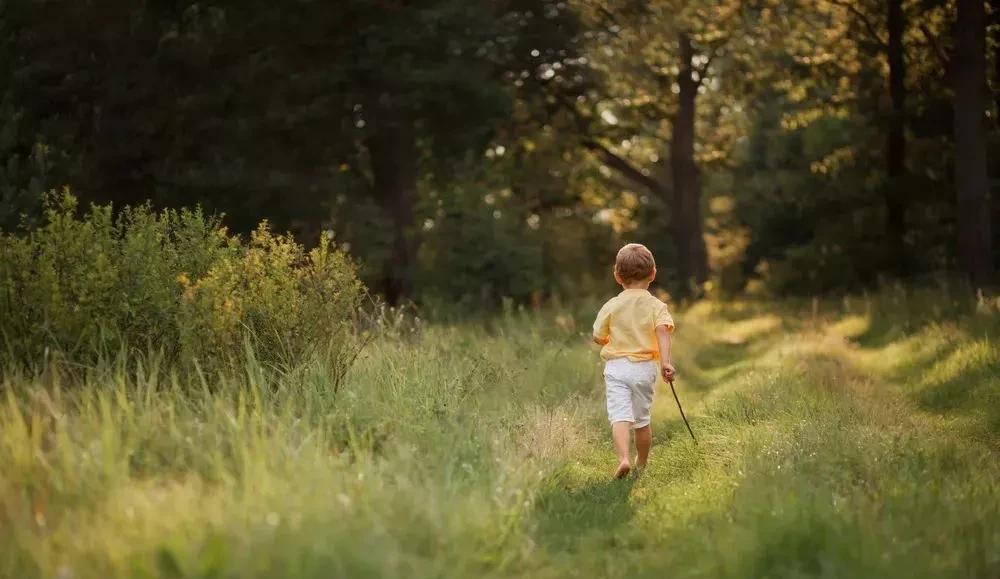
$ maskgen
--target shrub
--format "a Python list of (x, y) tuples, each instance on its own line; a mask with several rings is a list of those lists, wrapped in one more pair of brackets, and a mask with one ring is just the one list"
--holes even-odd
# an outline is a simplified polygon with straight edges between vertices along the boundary
[(310, 252), (287, 236), (274, 235), (262, 223), (246, 244), (226, 231), (218, 218), (204, 215), (199, 209), (153, 211), (149, 206), (127, 207), (115, 214), (110, 206), (93, 206), (80, 217), (75, 197), (65, 193), (48, 197), (42, 225), (21, 235), (0, 234), (0, 335), (6, 360), (32, 366), (50, 352), (85, 364), (108, 352), (124, 349), (156, 349), (173, 358), (213, 365), (253, 355), (270, 362), (292, 363), (322, 346), (327, 354), (346, 344), (351, 319), (363, 291), (351, 261), (326, 237)]
[(317, 247), (307, 252), (289, 236), (274, 235), (263, 222), (251, 235), (249, 244), (233, 259), (220, 260), (200, 279), (192, 281), (182, 272), (178, 277), (183, 288), (179, 312), (182, 346), (188, 357), (222, 357), (240, 352), (245, 340), (249, 340), (257, 356), (271, 362), (289, 363), (316, 352), (339, 355), (341, 346), (346, 340), (352, 314), (358, 305), (361, 289), (352, 265), (345, 255), (332, 247), (330, 238), (324, 235)]
[(527, 216), (523, 210), (501, 194), (492, 193), (486, 188), (471, 186), (467, 188), (457, 188), (444, 195), (437, 196), (425, 229), (420, 253), (421, 283), (425, 301), (429, 298), (462, 307), (497, 307), (505, 297), (527, 303), (534, 291), (541, 289), (544, 280), (540, 234), (527, 225)]

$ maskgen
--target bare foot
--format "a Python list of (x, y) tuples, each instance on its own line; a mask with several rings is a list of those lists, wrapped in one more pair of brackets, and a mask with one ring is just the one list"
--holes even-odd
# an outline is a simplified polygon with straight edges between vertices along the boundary
[(614, 479), (621, 479), (627, 476), (630, 472), (631, 468), (630, 464), (628, 460), (623, 460), (619, 465), (614, 475)]

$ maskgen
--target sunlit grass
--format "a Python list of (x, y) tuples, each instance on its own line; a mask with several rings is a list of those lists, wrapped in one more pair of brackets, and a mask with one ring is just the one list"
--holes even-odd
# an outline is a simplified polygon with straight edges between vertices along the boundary
[(56, 368), (39, 377), (6, 376), (0, 407), (0, 577), (468, 577), (473, 576), (602, 577), (641, 573), (686, 577), (990, 577), (1000, 573), (1000, 489), (997, 318), (972, 313), (925, 321), (913, 312), (926, 304), (888, 299), (863, 308), (832, 304), (702, 303), (680, 314), (675, 337), (679, 392), (699, 441), (691, 443), (668, 390), (661, 388), (654, 410), (654, 460), (640, 477), (613, 482), (598, 358), (586, 341), (587, 319), (561, 314), (511, 314), (474, 326), (414, 326), (373, 342), (336, 393), (322, 364), (278, 371), (249, 362), (241, 375), (184, 379), (148, 359), (137, 372), (111, 362), (72, 379)]

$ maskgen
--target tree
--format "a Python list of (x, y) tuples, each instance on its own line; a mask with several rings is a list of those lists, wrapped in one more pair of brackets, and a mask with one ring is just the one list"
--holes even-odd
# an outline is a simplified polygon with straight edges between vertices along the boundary
[(890, 104), (890, 110), (886, 116), (885, 131), (885, 167), (886, 177), (883, 196), (885, 205), (885, 232), (888, 250), (886, 255), (888, 268), (898, 274), (905, 275), (909, 269), (907, 264), (908, 258), (905, 246), (907, 202), (906, 179), (906, 56), (904, 46), (904, 37), (906, 33), (906, 16), (902, 0), (886, 0), (884, 26), (887, 38), (883, 38), (881, 19), (874, 15), (869, 3), (846, 0), (828, 0), (833, 4), (846, 10), (862, 27), (866, 42), (872, 45), (885, 56), (887, 64), (887, 82)]
[[(0, 4), (0, 221), (7, 228), (31, 211), (41, 190), (70, 183), (84, 201), (151, 202), (156, 206), (201, 205), (211, 212), (226, 212), (226, 225), (245, 232), (263, 217), (309, 241), (328, 228), (358, 257), (365, 281), (393, 302), (432, 291), (455, 298), (467, 286), (487, 302), (501, 295), (533, 296), (587, 274), (586, 252), (568, 252), (567, 246), (595, 248), (640, 235), (662, 256), (663, 282), (679, 294), (721, 286), (733, 291), (754, 274), (779, 291), (820, 291), (871, 284), (886, 274), (915, 274), (955, 267), (955, 231), (961, 232), (962, 267), (972, 272), (989, 253), (985, 162), (970, 111), (984, 112), (983, 73), (983, 41), (957, 49), (951, 38), (955, 0), (620, 0), (371, 1), (273, 3), (265, 0), (95, 0), (75, 4), (11, 0)], [(459, 238), (471, 248), (502, 246), (507, 254), (490, 275), (479, 269), (446, 286), (427, 282), (431, 276), (460, 266), (465, 259), (445, 245)], [(537, 288), (502, 273), (519, 265), (540, 273)]]
[(577, 127), (583, 143), (611, 172), (666, 204), (670, 217), (670, 232), (676, 252), (675, 288), (684, 294), (708, 280), (708, 261), (704, 236), (701, 166), (699, 157), (709, 158), (719, 142), (710, 135), (699, 136), (700, 129), (716, 133), (721, 110), (727, 109), (723, 98), (714, 98), (711, 106), (701, 109), (697, 103), (720, 88), (720, 71), (731, 70), (718, 65), (717, 57), (738, 58), (739, 50), (731, 50), (733, 41), (739, 41), (744, 6), (737, 0), (719, 0), (710, 3), (672, 0), (644, 3), (627, 3), (625, 7), (596, 0), (581, 0), (577, 8), (591, 27), (592, 48), (589, 55), (593, 69), (603, 75), (603, 82), (583, 97), (562, 101), (580, 120)]
[(992, 273), (992, 264), (989, 181), (986, 154), (986, 135), (985, 118), (987, 88), (986, 81), (985, 7), (983, 0), (958, 0), (956, 26), (954, 132), (956, 154), (955, 175), (955, 186), (958, 205), (958, 251), (960, 268), (977, 284), (987, 283)]
[(891, 104), (886, 139), (886, 233), (888, 238), (890, 263), (895, 267), (896, 274), (905, 275), (908, 271), (905, 244), (907, 203), (905, 199), (906, 149), (906, 66), (903, 42), (906, 26), (902, 0), (887, 0), (887, 22), (888, 40), (885, 47), (889, 69), (888, 76), (888, 85)]
[(690, 34), (685, 28), (677, 33), (678, 53), (677, 108), (672, 120), (671, 144), (669, 153), (673, 188), (673, 233), (679, 259), (679, 270), (681, 279), (693, 279), (698, 285), (708, 280), (708, 263), (702, 226), (701, 205), (701, 187), (699, 171), (694, 157), (696, 105), (698, 89), (706, 74), (696, 72), (694, 63), (695, 51)]
[(392, 302), (411, 292), (417, 239), (414, 233), (414, 208), (421, 185), (431, 179), (448, 179), (454, 167), (485, 150), (499, 123), (509, 114), (516, 92), (506, 75), (526, 68), (531, 56), (522, 42), (554, 32), (566, 18), (560, 2), (545, 0), (506, 0), (474, 5), (462, 0), (437, 0), (421, 3), (356, 1), (283, 3), (222, 0), (136, 3), (105, 0), (70, 5), (14, 0), (1, 27), (8, 32), (1, 61), (0, 104), (19, 113), (18, 142), (10, 146), (0, 134), (0, 155), (26, 162), (38, 133), (51, 149), (71, 151), (81, 170), (66, 180), (87, 200), (135, 203), (150, 198), (158, 205), (203, 204), (210, 210), (227, 212), (227, 222), (243, 232), (266, 216), (277, 228), (294, 228), (311, 237), (328, 222), (330, 199), (344, 194), (356, 204), (371, 202), (380, 210), (379, 235), (387, 249), (384, 255), (361, 255), (378, 259), (379, 279), (371, 280)]
[(421, 181), (454, 179), (466, 156), (482, 154), (510, 114), (519, 92), (530, 91), (534, 83), (508, 85), (514, 75), (523, 83), (522, 72), (535, 67), (535, 58), (558, 66), (574, 57), (561, 42), (569, 40), (561, 29), (573, 25), (563, 3), (545, 0), (514, 0), (483, 5), (457, 0), (439, 0), (421, 5), (393, 4), (392, 10), (370, 9), (370, 2), (357, 0), (354, 4), (358, 17), (353, 26), (361, 31), (344, 46), (348, 56), (346, 92), (358, 91), (356, 112), (360, 135), (352, 164), (363, 168), (360, 174), (390, 225), (391, 246), (383, 271), (382, 289), (391, 303), (411, 293), (418, 241), (414, 231), (414, 215)]

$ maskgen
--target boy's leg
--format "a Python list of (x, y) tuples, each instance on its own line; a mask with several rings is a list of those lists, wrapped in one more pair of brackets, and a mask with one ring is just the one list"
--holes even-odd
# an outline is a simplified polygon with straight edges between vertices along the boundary
[(654, 363), (647, 363), (644, 369), (647, 373), (642, 379), (633, 384), (631, 391), (631, 400), (635, 422), (635, 442), (637, 453), (635, 464), (636, 468), (644, 468), (647, 463), (652, 440), (650, 423), (652, 406), (655, 388), (655, 383), (658, 377), (659, 367)]
[(637, 453), (636, 467), (641, 469), (646, 466), (652, 441), (651, 430), (651, 425), (646, 426), (634, 429), (635, 437), (635, 442)]
[(635, 420), (632, 409), (631, 390), (628, 384), (621, 380), (617, 374), (623, 363), (612, 361), (607, 364), (605, 370), (606, 393), (609, 421), (611, 425), (614, 448), (619, 461), (619, 464), (615, 473), (615, 478), (623, 478), (631, 469), (630, 456), (630, 432)]
[(630, 431), (632, 428), (632, 422), (619, 421), (612, 424), (612, 432), (614, 448), (619, 461), (619, 465), (615, 473), (615, 478), (621, 478), (627, 475), (631, 468), (629, 457), (630, 453)]

